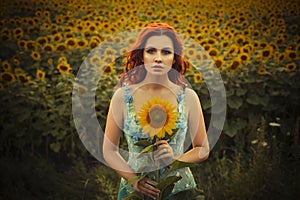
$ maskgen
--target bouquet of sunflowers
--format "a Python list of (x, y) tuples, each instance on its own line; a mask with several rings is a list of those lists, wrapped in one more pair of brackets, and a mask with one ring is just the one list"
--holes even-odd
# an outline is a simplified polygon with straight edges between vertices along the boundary
[[(178, 113), (175, 111), (176, 107), (171, 104), (167, 100), (163, 101), (160, 97), (151, 100), (147, 100), (147, 102), (142, 105), (141, 109), (138, 113), (137, 119), (139, 123), (142, 128), (142, 133), (149, 135), (151, 140), (141, 140), (135, 143), (135, 145), (143, 147), (143, 149), (136, 158), (146, 157), (147, 163), (143, 163), (139, 170), (142, 173), (139, 173), (134, 177), (128, 180), (128, 184), (130, 185), (142, 180), (146, 177), (150, 178), (147, 183), (157, 188), (161, 191), (157, 199), (158, 200), (165, 199), (172, 191), (175, 185), (175, 183), (181, 179), (181, 175), (170, 175), (172, 171), (185, 167), (189, 167), (193, 165), (192, 163), (187, 163), (176, 160), (169, 161), (167, 164), (155, 159), (154, 156), (158, 146), (157, 141), (161, 140), (165, 140), (169, 142), (173, 139), (177, 132), (176, 122), (178, 121)], [(128, 195), (123, 198), (123, 200), (136, 199), (144, 199), (142, 194), (135, 191)], [(152, 166), (153, 171), (149, 170), (149, 166)], [(165, 171), (161, 174), (161, 168)]]

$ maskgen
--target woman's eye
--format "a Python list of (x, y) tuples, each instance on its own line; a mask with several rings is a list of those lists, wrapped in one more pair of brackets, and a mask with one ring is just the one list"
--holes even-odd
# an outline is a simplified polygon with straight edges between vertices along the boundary
[(173, 53), (172, 52), (168, 50), (162, 50), (162, 53), (166, 55), (169, 54)]
[(155, 51), (155, 49), (148, 49), (146, 52), (150, 54), (153, 54)]

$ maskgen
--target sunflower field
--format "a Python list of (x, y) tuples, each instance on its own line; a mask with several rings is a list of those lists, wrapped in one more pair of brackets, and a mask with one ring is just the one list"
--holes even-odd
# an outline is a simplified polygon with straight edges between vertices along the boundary
[[(300, 195), (300, 138), (299, 134), (300, 120), (300, 2), (295, 0), (205, 0), (180, 1), (176, 0), (111, 0), (83, 0), (79, 1), (61, 0), (2, 0), (0, 14), (0, 153), (0, 168), (1, 180), (0, 199), (116, 199), (120, 179), (114, 171), (96, 160), (84, 147), (75, 128), (72, 112), (72, 93), (78, 70), (89, 53), (104, 41), (133, 44), (135, 37), (111, 37), (118, 33), (144, 27), (151, 22), (163, 22), (172, 26), (180, 33), (196, 41), (214, 61), (211, 68), (221, 74), (226, 89), (227, 111), (225, 124), (217, 144), (211, 151), (209, 159), (192, 168), (198, 187), (202, 190), (206, 199), (297, 199)], [(103, 128), (105, 121), (112, 92), (122, 71), (124, 57), (114, 60), (115, 54), (125, 55), (129, 48), (108, 48), (99, 56), (88, 57), (88, 62), (102, 73), (96, 93), (96, 116)], [(207, 125), (215, 122), (209, 122), (211, 108), (210, 97), (205, 82), (205, 77), (194, 67), (190, 64), (185, 76), (200, 98)], [(205, 59), (202, 53), (192, 48), (184, 48), (185, 59)], [(78, 85), (76, 92), (83, 96), (88, 92), (86, 87)]]

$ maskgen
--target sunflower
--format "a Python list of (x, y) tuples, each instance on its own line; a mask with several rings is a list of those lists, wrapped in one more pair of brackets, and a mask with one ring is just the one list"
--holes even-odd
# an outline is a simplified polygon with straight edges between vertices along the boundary
[(14, 83), (15, 82), (15, 78), (13, 74), (9, 72), (3, 72), (1, 75), (1, 77), (2, 81), (6, 82), (10, 84)]
[(8, 61), (4, 61), (1, 63), (2, 69), (6, 72), (10, 72), (11, 70), (11, 65)]
[(89, 43), (89, 45), (88, 45), (90, 50), (91, 50), (97, 47), (99, 43), (97, 41), (93, 40), (92, 39)]
[(56, 43), (60, 43), (61, 42), (63, 37), (61, 33), (57, 33), (53, 35), (51, 39), (52, 41), (52, 42)]
[(232, 73), (238, 70), (241, 66), (241, 61), (238, 59), (233, 59), (229, 65), (228, 66), (229, 71)]
[(32, 59), (36, 61), (39, 61), (41, 58), (41, 56), (39, 52), (33, 51), (32, 50), (31, 55)]
[(18, 42), (18, 47), (22, 49), (26, 49), (25, 48), (27, 41), (25, 40), (18, 40), (17, 44)]
[(48, 38), (43, 36), (41, 36), (37, 38), (36, 41), (38, 44), (43, 45), (47, 43), (48, 42)]
[(67, 58), (64, 56), (62, 56), (58, 58), (58, 63), (60, 64), (67, 63)]
[(54, 47), (53, 45), (46, 43), (47, 44), (43, 45), (42, 50), (48, 52), (53, 52), (55, 48)]
[(57, 68), (61, 74), (66, 74), (70, 71), (71, 67), (70, 69), (70, 64), (66, 63), (61, 63), (57, 65)]
[(289, 60), (293, 60), (297, 59), (297, 55), (295, 51), (291, 50), (286, 50), (285, 53), (287, 59)]
[(75, 48), (77, 45), (76, 40), (73, 38), (70, 38), (66, 39), (65, 43), (68, 47)]
[(110, 74), (114, 72), (113, 64), (102, 64), (99, 69), (100, 69), (100, 72), (104, 74)]
[(89, 59), (90, 63), (94, 66), (99, 66), (101, 63), (101, 58), (97, 55), (92, 55)]
[(267, 60), (271, 58), (273, 54), (273, 48), (268, 46), (264, 48), (260, 53), (260, 57), (265, 60)]
[(276, 61), (276, 62), (280, 63), (286, 59), (286, 54), (284, 52), (280, 53), (281, 52), (276, 52), (274, 53), (274, 57)]
[(36, 72), (36, 76), (39, 80), (44, 81), (45, 77), (45, 72), (41, 70), (38, 69)]
[(285, 69), (286, 67), (286, 71), (290, 72), (295, 70), (297, 68), (296, 63), (292, 62), (294, 63), (290, 63), (286, 64)]
[(38, 46), (36, 42), (29, 40), (26, 42), (25, 49), (26, 50), (37, 51), (38, 50)]
[(18, 81), (20, 84), (26, 84), (30, 82), (30, 77), (28, 77), (23, 73), (19, 74), (16, 74)]
[(243, 53), (245, 52), (241, 53), (238, 55), (238, 56), (241, 61), (241, 62), (246, 63), (248, 63), (250, 61), (250, 57), (248, 53)]
[(265, 75), (267, 72), (265, 68), (261, 68), (259, 69), (258, 69), (257, 73), (260, 75)]
[(15, 39), (19, 39), (23, 37), (24, 36), (24, 32), (22, 28), (20, 27), (18, 27), (13, 30), (14, 37)]
[(201, 83), (203, 79), (202, 74), (200, 73), (195, 73), (194, 76), (194, 82), (197, 83)]
[(61, 53), (67, 50), (67, 46), (63, 43), (56, 45), (56, 46), (55, 49), (56, 47), (56, 52)]
[(221, 57), (215, 57), (214, 59), (215, 65), (214, 66), (219, 70), (221, 70), (223, 65), (224, 65), (224, 59)]
[(220, 55), (219, 54), (219, 50), (215, 48), (210, 48), (208, 52), (208, 54), (212, 57)]
[(85, 39), (80, 39), (76, 40), (76, 45), (81, 48), (87, 47), (88, 45), (88, 41)]
[(143, 104), (140, 111), (137, 114), (137, 119), (139, 123), (143, 130), (142, 129), (143, 134), (149, 134), (152, 140), (155, 136), (159, 139), (165, 138), (166, 134), (166, 133), (171, 136), (174, 132), (171, 130), (176, 129), (176, 125), (178, 113), (175, 110), (176, 107), (171, 104), (167, 100), (163, 101), (160, 97), (155, 98), (155, 96), (151, 101), (147, 99), (147, 103)]

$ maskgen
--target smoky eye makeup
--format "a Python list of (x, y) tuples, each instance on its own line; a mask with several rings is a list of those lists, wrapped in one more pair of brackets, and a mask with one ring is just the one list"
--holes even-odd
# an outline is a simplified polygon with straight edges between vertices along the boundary
[[(163, 48), (161, 51), (161, 53), (165, 55), (171, 54), (174, 52), (169, 48)], [(149, 48), (145, 48), (145, 50), (147, 53), (152, 54), (156, 52), (158, 50), (156, 48), (150, 47)]]

